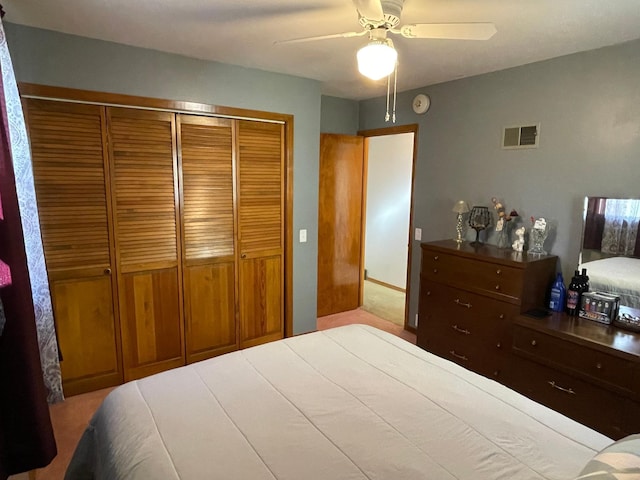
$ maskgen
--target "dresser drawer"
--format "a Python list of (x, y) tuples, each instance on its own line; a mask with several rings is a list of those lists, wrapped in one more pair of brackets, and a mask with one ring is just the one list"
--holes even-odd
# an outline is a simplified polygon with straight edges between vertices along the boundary
[(420, 325), (430, 330), (438, 330), (444, 335), (459, 336), (471, 338), (494, 343), (508, 341), (509, 327), (512, 318), (519, 313), (518, 306), (489, 298), (460, 289), (429, 281), (423, 281), (421, 288), (421, 294), (419, 311)]
[(633, 380), (634, 366), (633, 362), (592, 349), (518, 325), (514, 325), (513, 332), (513, 347), (516, 352), (524, 355), (534, 360), (576, 373), (587, 380), (593, 380), (597, 383), (601, 382), (610, 385), (626, 390), (633, 390)]
[(481, 343), (471, 340), (466, 337), (457, 337), (445, 336), (436, 331), (430, 331), (426, 337), (423, 337), (421, 347), (432, 353), (446, 359), (454, 362), (468, 369), (490, 378), (497, 379), (501, 377), (504, 364), (508, 357), (507, 351), (501, 346)]
[(484, 291), (496, 295), (510, 297), (515, 300), (519, 299), (522, 291), (522, 270), (507, 266), (433, 251), (425, 250), (423, 255), (421, 272), (427, 280), (434, 281), (465, 288), (468, 286), (476, 291)]
[(624, 432), (622, 432), (626, 435), (640, 432), (640, 402), (631, 399), (627, 399), (624, 408), (623, 418)]
[(522, 359), (515, 358), (513, 363), (518, 376), (509, 383), (511, 387), (536, 401), (545, 405), (613, 438), (619, 438), (625, 435), (624, 412), (625, 398), (615, 394), (610, 391), (540, 364)]

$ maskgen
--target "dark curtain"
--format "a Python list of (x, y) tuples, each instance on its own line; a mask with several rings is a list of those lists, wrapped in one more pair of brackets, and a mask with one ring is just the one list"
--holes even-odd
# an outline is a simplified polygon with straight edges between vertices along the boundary
[(606, 205), (606, 199), (599, 197), (588, 197), (587, 209), (585, 219), (584, 234), (583, 249), (588, 249), (601, 250), (602, 246), (602, 238), (604, 229), (605, 221), (604, 213)]
[(45, 466), (50, 463), (57, 453), (47, 402), (47, 396), (41, 366), (32, 298), (13, 168), (10, 151), (10, 141), (4, 92), (0, 79), (0, 198), (4, 218), (0, 219), (0, 258), (11, 270), (11, 284), (0, 288), (0, 298), (4, 307), (6, 323), (0, 338), (0, 480), (4, 480), (9, 475)]

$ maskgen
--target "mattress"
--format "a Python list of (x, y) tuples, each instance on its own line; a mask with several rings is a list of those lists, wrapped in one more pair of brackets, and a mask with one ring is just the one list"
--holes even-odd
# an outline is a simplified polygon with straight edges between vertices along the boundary
[(596, 260), (582, 264), (579, 268), (586, 268), (589, 278), (590, 290), (612, 293), (620, 297), (620, 304), (626, 306), (640, 309), (640, 259), (627, 257), (612, 257), (604, 259)]
[(530, 400), (501, 385), (429, 353), (397, 337), (368, 326), (352, 325), (303, 335), (227, 354), (122, 385), (107, 396), (80, 440), (66, 474), (66, 479), (275, 479), (282, 480), (345, 479), (476, 479), (569, 479), (576, 475), (592, 456), (612, 440)]

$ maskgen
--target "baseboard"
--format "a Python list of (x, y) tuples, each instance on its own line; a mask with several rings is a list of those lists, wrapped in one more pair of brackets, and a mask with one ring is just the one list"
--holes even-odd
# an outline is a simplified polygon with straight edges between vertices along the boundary
[(379, 285), (404, 293), (406, 293), (406, 290), (400, 287), (375, 279), (371, 277), (366, 277), (366, 280)]

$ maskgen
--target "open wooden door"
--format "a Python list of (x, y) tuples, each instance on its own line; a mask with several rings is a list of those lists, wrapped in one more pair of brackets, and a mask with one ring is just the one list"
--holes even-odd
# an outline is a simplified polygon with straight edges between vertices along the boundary
[(363, 205), (364, 151), (364, 137), (330, 134), (321, 134), (320, 147), (319, 187), (318, 284), (317, 316), (322, 316), (358, 308), (360, 304), (360, 299)]

